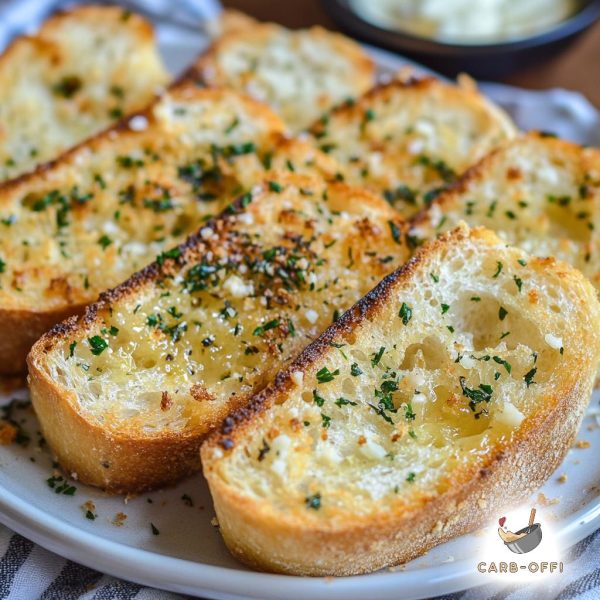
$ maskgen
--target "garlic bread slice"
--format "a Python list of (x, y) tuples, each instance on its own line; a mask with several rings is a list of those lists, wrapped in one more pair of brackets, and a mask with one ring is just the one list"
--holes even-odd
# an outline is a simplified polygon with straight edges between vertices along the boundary
[(229, 87), (249, 94), (256, 99), (267, 103), (281, 116), (292, 132), (302, 131), (328, 109), (347, 98), (361, 95), (375, 83), (375, 67), (373, 61), (357, 43), (342, 35), (317, 27), (303, 30), (293, 31), (272, 23), (258, 23), (230, 28), (210, 46), (190, 70), (187, 76), (202, 81), (205, 85)]
[(257, 154), (271, 148), (273, 136), (283, 130), (283, 123), (268, 107), (228, 90), (202, 90), (188, 82), (173, 88), (149, 108), (91, 139), (40, 170), (0, 186), (0, 373), (17, 373), (25, 368), (25, 357), (34, 341), (53, 325), (97, 298), (99, 292), (116, 285), (147, 264), (165, 249), (183, 240), (211, 215), (218, 214), (234, 195), (245, 191), (242, 179), (264, 169)]
[(464, 221), (473, 226), (481, 225), (496, 231), (503, 239), (537, 256), (554, 256), (571, 264), (583, 273), (600, 289), (600, 186), (600, 150), (581, 146), (543, 134), (529, 133), (505, 144), (468, 171), (453, 187), (435, 200), (429, 208), (414, 218), (409, 234), (412, 244), (418, 244), (456, 226), (457, 222)]
[(34, 35), (18, 37), (0, 56), (0, 181), (15, 177), (51, 159), (129, 113), (144, 108), (168, 81), (168, 75), (163, 67), (155, 44), (152, 26), (138, 15), (114, 6), (80, 6), (50, 17)]
[(461, 228), (424, 247), (411, 261), (387, 278), (324, 333), (244, 409), (231, 415), (202, 448), (203, 470), (210, 487), (222, 535), (232, 554), (255, 568), (299, 575), (348, 575), (368, 572), (413, 559), (433, 546), (480, 526), (493, 515), (523, 500), (550, 476), (572, 444), (590, 395), (600, 356), (600, 308), (594, 288), (577, 270), (554, 259), (539, 259), (506, 245), (489, 230)]
[(399, 234), (402, 223), (387, 203), (363, 190), (294, 174), (271, 173), (268, 179), (229, 207), (222, 216), (207, 223), (184, 244), (166, 251), (152, 264), (87, 308), (84, 315), (57, 326), (37, 342), (28, 358), (31, 396), (45, 438), (66, 472), (77, 474), (78, 480), (113, 491), (132, 492), (168, 484), (199, 468), (200, 440), (234, 408), (240, 408), (286, 363), (379, 280), (407, 259), (408, 251)]
[(405, 77), (376, 87), (357, 100), (344, 103), (325, 115), (311, 127), (310, 132), (317, 147), (328, 153), (342, 165), (349, 183), (366, 186), (380, 193), (405, 216), (413, 214), (475, 162), (501, 143), (514, 136), (517, 130), (507, 115), (477, 91), (472, 83), (463, 79), (456, 86), (433, 78)]

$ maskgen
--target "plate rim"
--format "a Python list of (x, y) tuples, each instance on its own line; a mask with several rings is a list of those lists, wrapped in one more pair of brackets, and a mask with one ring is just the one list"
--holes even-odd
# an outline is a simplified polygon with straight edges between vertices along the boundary
[[(412, 571), (394, 571), (344, 577), (300, 577), (245, 570), (202, 563), (149, 551), (104, 538), (77, 527), (23, 500), (4, 486), (0, 486), (0, 518), (6, 526), (50, 551), (88, 567), (122, 579), (173, 592), (201, 594), (224, 599), (261, 598), (268, 600), (284, 597), (290, 600), (307, 598), (307, 594), (338, 600), (362, 600), (366, 592), (374, 600), (381, 598), (412, 600), (474, 588), (489, 582), (477, 574), (471, 558)], [(566, 549), (586, 537), (600, 526), (600, 501), (591, 502), (570, 515), (567, 522), (555, 531), (555, 536)], [(247, 594), (252, 586), (251, 597)]]

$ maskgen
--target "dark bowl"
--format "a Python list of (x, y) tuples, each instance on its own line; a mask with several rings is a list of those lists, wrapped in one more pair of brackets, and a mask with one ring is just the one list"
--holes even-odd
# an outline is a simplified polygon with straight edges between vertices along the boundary
[(513, 553), (523, 554), (531, 551), (538, 546), (542, 539), (542, 533), (541, 526), (538, 522), (533, 525), (522, 529), (515, 533), (519, 534), (528, 533), (525, 536), (513, 542), (505, 542), (505, 544)]
[(505, 42), (486, 44), (460, 44), (443, 42), (377, 26), (364, 20), (352, 9), (350, 0), (322, 0), (325, 8), (332, 17), (341, 27), (352, 35), (369, 43), (392, 50), (405, 55), (440, 72), (453, 77), (462, 72), (466, 72), (475, 77), (491, 79), (503, 77), (513, 72), (548, 59), (567, 48), (578, 36), (600, 18), (600, 0), (580, 0), (580, 8), (572, 17), (559, 23), (553, 28), (532, 36)]

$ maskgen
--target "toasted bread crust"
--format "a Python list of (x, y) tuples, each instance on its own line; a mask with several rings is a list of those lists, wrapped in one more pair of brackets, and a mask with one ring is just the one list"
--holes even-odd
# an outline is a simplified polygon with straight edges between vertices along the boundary
[[(199, 469), (198, 441), (195, 435), (170, 435), (132, 438), (125, 433), (120, 435), (90, 421), (78, 410), (74, 392), (65, 389), (54, 381), (41, 366), (43, 352), (38, 350), (30, 354), (28, 383), (34, 408), (42, 426), (44, 437), (56, 455), (67, 474), (76, 476), (79, 481), (91, 483), (113, 493), (127, 493), (134, 490), (139, 491), (155, 488), (157, 480), (163, 485), (168, 485)], [(78, 317), (72, 317), (62, 326), (54, 330), (66, 333), (76, 327)]]
[[(99, 301), (87, 307), (80, 318), (72, 318), (54, 327), (37, 342), (28, 356), (29, 382), (33, 404), (45, 437), (66, 473), (76, 472), (80, 481), (114, 492), (137, 492), (168, 484), (199, 469), (198, 454), (200, 443), (211, 429), (218, 425), (231, 409), (244, 407), (251, 391), (229, 395), (224, 391), (218, 396), (214, 386), (193, 385), (188, 406), (192, 412), (188, 426), (174, 430), (145, 431), (138, 423), (113, 422), (108, 414), (100, 424), (79, 405), (77, 393), (84, 392), (56, 380), (49, 365), (54, 354), (62, 352), (74, 340), (80, 348), (103, 326), (108, 315), (116, 314), (124, 305), (137, 302), (156, 282), (173, 276), (200, 262), (209, 251), (217, 252), (219, 242), (207, 242), (204, 233), (207, 229), (222, 231), (223, 239), (227, 239), (228, 227), (234, 228), (246, 205), (244, 196), (218, 217), (206, 223), (202, 229), (178, 247), (177, 258), (167, 258), (161, 263), (153, 263), (116, 288), (103, 293)], [(362, 239), (355, 241), (356, 246), (363, 244), (374, 262), (378, 256), (397, 254), (395, 264), (401, 264), (408, 251), (390, 234), (389, 221), (396, 218), (394, 211), (383, 201), (363, 190), (354, 190), (342, 182), (328, 186), (331, 203), (333, 197), (350, 197), (363, 210), (354, 217), (359, 227), (369, 214), (377, 231), (370, 235), (366, 232), (361, 232)], [(248, 368), (249, 385), (255, 390), (262, 388), (279, 367), (281, 359), (271, 348), (271, 353), (264, 355), (258, 368)], [(270, 174), (283, 186), (289, 184), (307, 193), (304, 197), (312, 198), (311, 186), (325, 189), (325, 185), (304, 175)], [(282, 347), (293, 345), (294, 355), (304, 344), (303, 339), (314, 337), (311, 327), (296, 323), (296, 334), (283, 338)], [(368, 289), (368, 280), (374, 282), (391, 268), (377, 262), (377, 266), (357, 265), (356, 269), (363, 275), (362, 290)], [(254, 315), (242, 321), (243, 327), (251, 332), (256, 325), (269, 319), (269, 310), (261, 309), (265, 314), (264, 320), (253, 321)], [(322, 312), (317, 323), (320, 332), (330, 321), (330, 312)], [(308, 302), (309, 293), (302, 288), (298, 293), (297, 302)], [(264, 244), (285, 243), (285, 231)], [(94, 450), (79, 452), (73, 449), (83, 445)], [(272, 192), (270, 202), (279, 201), (278, 192)], [(333, 286), (334, 275), (323, 275), (326, 279)], [(256, 210), (256, 220), (262, 214), (259, 206)], [(344, 275), (343, 265), (339, 265), (337, 270)], [(223, 292), (223, 285), (213, 292)], [(358, 234), (348, 232), (349, 239)], [(354, 297), (355, 291), (344, 292)], [(110, 467), (102, 466), (107, 460)]]
[(574, 143), (538, 132), (529, 132), (499, 146), (471, 167), (428, 206), (412, 217), (408, 233), (416, 243), (433, 238), (440, 232), (452, 229), (461, 220), (472, 226), (484, 226), (494, 230), (509, 243), (537, 256), (554, 256), (574, 266), (590, 279), (596, 288), (600, 290), (600, 239), (597, 232), (597, 208), (600, 197), (600, 151), (596, 148), (586, 148)]
[[(592, 358), (581, 349), (573, 360), (582, 366), (580, 373), (565, 380), (545, 402), (545, 406), (526, 419), (509, 442), (496, 443), (478, 466), (468, 465), (454, 470), (444, 493), (432, 496), (420, 495), (402, 501), (392, 510), (381, 510), (374, 516), (358, 513), (349, 518), (329, 513), (331, 518), (318, 520), (279, 510), (267, 501), (260, 501), (240, 492), (235, 482), (223, 476), (219, 464), (232, 449), (258, 435), (252, 424), (272, 407), (283, 403), (294, 386), (293, 373), (309, 373), (331, 349), (331, 342), (351, 339), (356, 328), (377, 317), (379, 310), (427, 256), (441, 244), (455, 244), (465, 235), (464, 230), (456, 230), (425, 247), (403, 267), (389, 276), (310, 346), (243, 410), (232, 414), (202, 446), (201, 453), (204, 472), (209, 484), (222, 534), (230, 551), (242, 561), (257, 569), (299, 575), (322, 576), (341, 576), (365, 573), (413, 559), (432, 547), (483, 525), (491, 514), (522, 501), (545, 481), (559, 464), (572, 444), (590, 396), (594, 369), (599, 355), (599, 341), (595, 331), (585, 332), (586, 339), (581, 346), (591, 349)], [(581, 303), (590, 302), (596, 322), (599, 314), (595, 296), (581, 275), (552, 259), (531, 259), (527, 265), (537, 270), (552, 269), (581, 290)], [(469, 235), (493, 242), (498, 239), (487, 230), (472, 230)]]
[(507, 115), (477, 91), (475, 86), (462, 80), (455, 86), (431, 77), (418, 77), (409, 72), (388, 82), (377, 85), (355, 101), (344, 102), (315, 122), (309, 129), (314, 144), (339, 162), (347, 181), (355, 185), (362, 185), (381, 194), (405, 217), (413, 214), (472, 164), (498, 145), (515, 136), (516, 128)]

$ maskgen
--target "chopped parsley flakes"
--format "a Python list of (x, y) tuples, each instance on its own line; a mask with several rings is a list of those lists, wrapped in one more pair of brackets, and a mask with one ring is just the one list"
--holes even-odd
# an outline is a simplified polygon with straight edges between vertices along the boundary
[(253, 336), (262, 336), (267, 331), (278, 327), (280, 323), (279, 319), (272, 319), (263, 325), (256, 327), (253, 332)]
[(331, 372), (327, 367), (324, 367), (316, 373), (316, 378), (319, 383), (324, 383), (331, 382), (339, 373), (339, 369), (334, 370), (336, 371)]
[(374, 367), (378, 365), (385, 351), (385, 346), (381, 346), (377, 352), (372, 354), (371, 361), (372, 367)]
[(469, 388), (466, 384), (466, 378), (461, 376), (459, 379), (462, 390), (464, 396), (469, 399), (469, 406), (473, 412), (476, 412), (477, 405), (483, 402), (489, 403), (492, 397), (493, 390), (491, 386), (487, 384), (480, 384), (478, 388)]
[(351, 375), (355, 377), (363, 374), (363, 372), (360, 368), (357, 363), (353, 363), (351, 366)]
[(108, 342), (100, 336), (96, 335), (88, 339), (91, 351), (93, 355), (100, 355), (108, 346)]
[(406, 326), (411, 319), (413, 313), (412, 308), (408, 306), (405, 302), (403, 302), (400, 308), (399, 312), (399, 316), (401, 319), (404, 325)]
[(104, 250), (113, 243), (113, 242), (110, 237), (109, 237), (105, 234), (98, 239), (98, 243)]
[(524, 375), (524, 380), (527, 386), (528, 387), (529, 387), (533, 384), (538, 383), (532, 380), (535, 376), (537, 372), (537, 367), (534, 367)]
[(306, 507), (311, 509), (318, 510), (321, 506), (321, 494), (318, 492), (314, 494), (306, 497), (305, 500)]
[(57, 494), (72, 496), (76, 494), (76, 487), (72, 485), (65, 479), (61, 476), (52, 476), (46, 480), (49, 487)]

